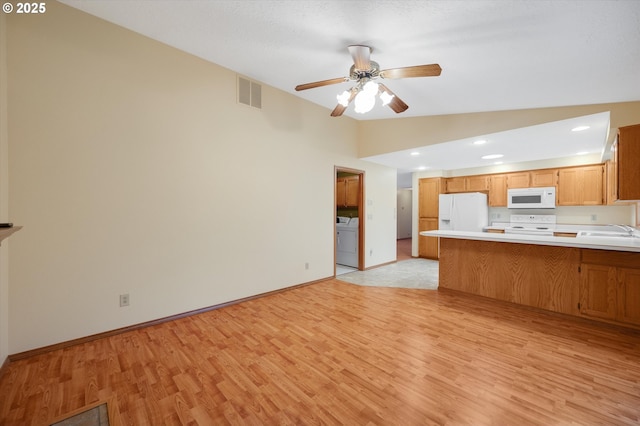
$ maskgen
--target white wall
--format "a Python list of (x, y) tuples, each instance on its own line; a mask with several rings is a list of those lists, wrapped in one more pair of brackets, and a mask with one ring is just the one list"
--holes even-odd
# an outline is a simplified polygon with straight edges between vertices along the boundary
[[(9, 324), (0, 341), (8, 341), (8, 353), (15, 353), (332, 276), (334, 269), (334, 165), (365, 170), (366, 223), (365, 230), (365, 267), (395, 260), (396, 171), (357, 159), (357, 125), (350, 118), (331, 119), (329, 111), (263, 84), (261, 111), (235, 103), (236, 74), (55, 2), (48, 3), (47, 14), (36, 18), (8, 15), (8, 71), (10, 220), (25, 227), (12, 237), (9, 279)], [(118, 294), (130, 293), (130, 307), (118, 307)]]

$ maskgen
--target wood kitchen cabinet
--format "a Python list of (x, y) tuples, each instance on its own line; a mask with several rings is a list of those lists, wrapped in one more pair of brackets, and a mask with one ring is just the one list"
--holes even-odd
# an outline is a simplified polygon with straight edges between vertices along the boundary
[(489, 175), (477, 175), (475, 176), (471, 176), (447, 178), (445, 180), (445, 192), (448, 193), (475, 192), (486, 192), (489, 188)]
[(489, 181), (489, 193), (488, 200), (489, 206), (494, 207), (507, 207), (507, 175), (503, 174), (499, 175), (494, 175), (490, 176)]
[[(490, 207), (508, 207), (507, 190), (514, 188), (549, 187), (557, 187), (557, 205), (574, 206), (600, 205), (611, 202), (618, 197), (609, 194), (613, 192), (612, 172), (613, 164), (608, 164), (607, 173), (605, 173), (605, 164), (594, 165), (532, 170), (491, 175), (478, 175), (448, 178), (441, 178), (444, 193), (477, 192), (483, 192), (488, 193), (488, 203)], [(640, 192), (640, 184), (636, 184), (635, 188)], [(640, 171), (640, 158), (637, 167)]]
[(493, 241), (440, 237), (439, 278), (439, 288), (455, 290), (569, 315), (583, 317), (640, 330), (640, 252), (634, 252), (514, 243), (503, 240)]
[(359, 204), (359, 176), (348, 176), (346, 177), (341, 177), (337, 178), (336, 189), (336, 201), (337, 207), (357, 207)]
[(610, 320), (614, 320), (616, 315), (616, 268), (604, 265), (581, 264), (581, 271), (580, 296), (580, 311), (583, 315)]
[(442, 188), (441, 178), (427, 178), (419, 180), (419, 217), (433, 217), (437, 218), (439, 213), (439, 196), (441, 193), (441, 186)]
[(621, 322), (640, 325), (640, 269), (632, 268), (618, 268), (617, 275), (618, 280), (617, 291), (617, 315), (616, 319)]
[(530, 173), (530, 187), (555, 187), (557, 184), (557, 169), (543, 169), (539, 170), (532, 170)]
[(605, 193), (606, 197), (605, 201), (607, 205), (613, 205), (618, 200), (617, 193), (617, 174), (615, 168), (615, 164), (613, 160), (610, 160), (605, 163)]
[(489, 188), (489, 177), (486, 175), (479, 175), (477, 176), (471, 176), (465, 177), (465, 190), (468, 192), (486, 192)]
[[(439, 196), (442, 192), (443, 186), (447, 185), (442, 178), (425, 178), (419, 180), (419, 221), (418, 232), (438, 230), (439, 200)], [(420, 236), (419, 234), (418, 241), (418, 253), (419, 257), (434, 259), (438, 259), (439, 253), (439, 238)]]
[(465, 177), (455, 177), (453, 178), (446, 178), (445, 183), (445, 189), (446, 193), (457, 193), (466, 191), (465, 186)]
[[(439, 238), (421, 236), (419, 237), (418, 252), (419, 257), (433, 259), (438, 259), (439, 251)], [(438, 228), (438, 218), (419, 218), (419, 232), (437, 230)]]
[(565, 168), (559, 169), (558, 174), (557, 199), (557, 205), (564, 206), (589, 205), (600, 205), (604, 204), (604, 167), (601, 163), (600, 165), (584, 166)]
[(530, 187), (530, 172), (522, 172), (520, 173), (511, 173), (507, 174), (507, 188), (526, 188)]
[(615, 186), (612, 192), (615, 199), (633, 201), (640, 200), (640, 124), (618, 128), (618, 137), (613, 146), (613, 167), (615, 175)]
[(640, 255), (633, 253), (604, 252), (596, 250), (583, 250), (583, 262), (580, 268), (581, 279), (580, 286), (580, 313), (583, 315), (626, 324), (640, 325), (640, 267)]

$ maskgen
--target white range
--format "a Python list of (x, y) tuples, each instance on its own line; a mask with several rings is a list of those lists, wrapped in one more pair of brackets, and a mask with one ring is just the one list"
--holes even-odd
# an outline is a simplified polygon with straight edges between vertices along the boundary
[(556, 226), (556, 215), (511, 215), (509, 225), (504, 228), (505, 234), (542, 235), (545, 236), (553, 236)]

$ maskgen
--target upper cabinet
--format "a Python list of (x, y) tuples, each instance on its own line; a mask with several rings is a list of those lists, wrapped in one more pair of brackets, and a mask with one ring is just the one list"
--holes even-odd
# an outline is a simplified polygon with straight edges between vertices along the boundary
[(478, 175), (476, 176), (471, 176), (447, 178), (445, 180), (445, 192), (448, 193), (471, 192), (481, 192), (489, 190), (489, 175)]
[(489, 206), (494, 207), (507, 207), (507, 174), (501, 174), (499, 175), (493, 175), (489, 177), (489, 191), (488, 202)]
[(466, 191), (471, 192), (478, 192), (487, 191), (489, 188), (489, 176), (483, 175), (477, 176), (471, 176), (465, 177), (465, 185)]
[(530, 173), (530, 187), (553, 187), (557, 186), (558, 169), (543, 169), (541, 170), (532, 170)]
[[(600, 205), (610, 203), (612, 188), (611, 171), (614, 167), (614, 161), (609, 164), (603, 164), (557, 168), (532, 170), (491, 175), (478, 175), (447, 178), (442, 178), (442, 186), (445, 193), (472, 192), (483, 192), (488, 193), (488, 203), (490, 207), (508, 207), (507, 190), (515, 188), (548, 187), (555, 187), (557, 195), (557, 206), (579, 206)], [(638, 163), (633, 171), (618, 176), (626, 177), (636, 173), (635, 184), (630, 187), (637, 192), (635, 196), (640, 199), (640, 165), (640, 136), (636, 135), (635, 155), (638, 155)], [(640, 126), (636, 129), (640, 134)]]
[(507, 174), (507, 188), (528, 188), (530, 185), (530, 172), (525, 172), (511, 173)]
[(613, 172), (615, 176), (613, 180), (612, 196), (618, 200), (633, 201), (640, 200), (640, 124), (618, 128), (617, 139), (613, 147)]
[(424, 217), (437, 218), (439, 214), (439, 196), (441, 192), (441, 178), (425, 178), (419, 180), (419, 217)]
[(359, 176), (348, 176), (346, 177), (341, 177), (337, 178), (336, 189), (336, 201), (337, 207), (357, 207), (359, 204)]
[(557, 205), (562, 206), (591, 205), (600, 205), (604, 204), (604, 165), (599, 165), (572, 167), (559, 169), (558, 174), (557, 197)]
[(451, 193), (464, 192), (466, 191), (465, 186), (465, 177), (455, 177), (453, 178), (445, 178), (445, 187), (446, 193)]

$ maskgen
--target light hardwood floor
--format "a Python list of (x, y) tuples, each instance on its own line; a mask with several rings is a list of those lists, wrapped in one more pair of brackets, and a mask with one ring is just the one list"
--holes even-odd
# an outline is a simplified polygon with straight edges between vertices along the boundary
[(637, 425), (640, 421), (640, 333), (445, 290), (424, 290), (366, 287), (329, 280), (189, 317), (33, 357), (11, 363), (0, 381), (0, 425), (39, 425), (100, 400), (115, 400), (123, 425), (228, 424), (473, 425)]

